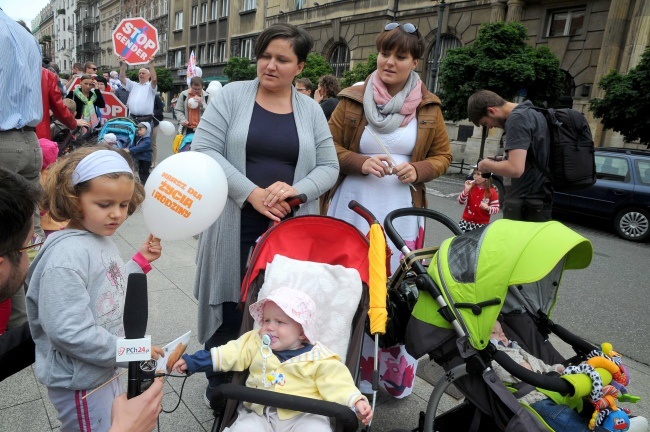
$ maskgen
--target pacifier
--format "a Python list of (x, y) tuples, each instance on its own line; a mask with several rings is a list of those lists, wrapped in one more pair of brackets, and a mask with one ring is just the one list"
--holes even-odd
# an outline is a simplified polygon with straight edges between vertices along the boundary
[(262, 344), (267, 347), (270, 346), (271, 340), (270, 336), (267, 334), (266, 334), (262, 336)]

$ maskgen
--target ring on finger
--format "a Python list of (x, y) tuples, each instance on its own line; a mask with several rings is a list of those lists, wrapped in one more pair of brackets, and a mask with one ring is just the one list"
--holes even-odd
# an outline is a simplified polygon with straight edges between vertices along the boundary
[(282, 188), (280, 191), (281, 194), (284, 194), (285, 192)]

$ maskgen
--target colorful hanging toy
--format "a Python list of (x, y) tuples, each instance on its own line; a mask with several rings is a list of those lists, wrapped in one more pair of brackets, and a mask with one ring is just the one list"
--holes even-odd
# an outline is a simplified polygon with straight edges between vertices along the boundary
[[(628, 369), (622, 363), (622, 356), (615, 351), (610, 343), (603, 343), (601, 347), (603, 351), (595, 350), (589, 353), (586, 361), (576, 366), (567, 367), (563, 373), (568, 375), (575, 374), (586, 374), (592, 379), (592, 389), (588, 398), (595, 409), (589, 424), (590, 430), (594, 430), (596, 426), (600, 426), (611, 431), (623, 432), (628, 430), (630, 424), (629, 415), (630, 411), (625, 408), (618, 408), (617, 401), (637, 402), (639, 398), (629, 394), (627, 387), (630, 381)], [(613, 380), (607, 385), (603, 385), (603, 380), (597, 368), (607, 370), (611, 375)]]

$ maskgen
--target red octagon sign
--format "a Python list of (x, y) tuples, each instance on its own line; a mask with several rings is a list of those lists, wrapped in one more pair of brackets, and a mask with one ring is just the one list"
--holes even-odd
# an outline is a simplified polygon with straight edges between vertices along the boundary
[(155, 55), (159, 48), (158, 39), (158, 33), (156, 28), (143, 18), (130, 18), (122, 20), (112, 34), (113, 45), (115, 54), (119, 56), (124, 57), (127, 64), (132, 65), (147, 63)]
[(108, 92), (101, 92), (105, 102), (105, 107), (100, 109), (102, 115), (101, 124), (103, 126), (105, 122), (113, 118), (120, 117), (127, 117), (128, 115), (127, 107), (112, 93)]

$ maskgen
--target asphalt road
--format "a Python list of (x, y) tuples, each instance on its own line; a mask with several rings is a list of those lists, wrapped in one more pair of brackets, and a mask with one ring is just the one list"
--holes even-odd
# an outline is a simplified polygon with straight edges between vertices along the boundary
[[(563, 277), (557, 303), (552, 318), (573, 332), (596, 344), (609, 340), (622, 354), (650, 366), (650, 262), (650, 243), (640, 244), (621, 239), (614, 234), (607, 225), (562, 220), (571, 228), (590, 240), (594, 246), (594, 258), (589, 268), (578, 271), (567, 271)], [(455, 200), (463, 187), (463, 180), (460, 176), (448, 175), (429, 183), (429, 206), (456, 221), (460, 220), (463, 209)], [(430, 225), (427, 229), (427, 245), (438, 245), (452, 234), (449, 230)], [(173, 137), (158, 133), (158, 162), (170, 155)], [(495, 218), (501, 218), (499, 213)]]

